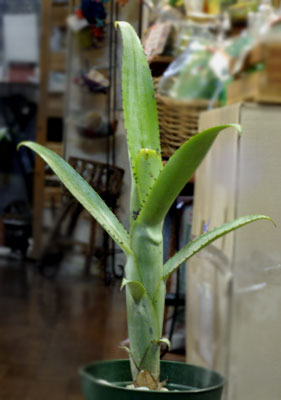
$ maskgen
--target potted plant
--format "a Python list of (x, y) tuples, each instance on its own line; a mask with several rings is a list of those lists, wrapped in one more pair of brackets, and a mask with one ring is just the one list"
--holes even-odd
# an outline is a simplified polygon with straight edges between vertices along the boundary
[[(129, 354), (129, 359), (96, 363), (85, 367), (82, 371), (84, 392), (87, 399), (136, 399), (139, 395), (142, 400), (155, 396), (159, 399), (170, 396), (206, 400), (219, 400), (222, 390), (223, 378), (215, 372), (182, 363), (160, 362), (160, 347), (162, 343), (168, 344), (168, 340), (162, 337), (166, 287), (167, 278), (185, 261), (201, 249), (223, 235), (253, 221), (271, 218), (261, 215), (253, 215), (240, 218), (206, 233), (189, 243), (163, 265), (163, 244), (162, 229), (164, 219), (169, 209), (206, 154), (220, 131), (232, 126), (240, 131), (240, 126), (231, 124), (215, 127), (197, 134), (180, 147), (163, 167), (162, 162), (158, 126), (157, 113), (151, 74), (140, 42), (133, 28), (127, 22), (119, 22), (123, 43), (122, 84), (124, 117), (127, 136), (131, 176), (130, 211), (130, 228), (129, 233), (94, 190), (60, 157), (46, 148), (33, 142), (22, 143), (38, 153), (49, 165), (69, 190), (101, 225), (124, 252), (127, 258), (122, 288), (126, 289), (127, 318), (130, 347), (126, 349)], [(166, 385), (172, 389), (167, 393), (160, 389)], [(126, 387), (129, 382), (133, 383), (133, 388)], [(142, 388), (139, 392), (134, 388)]]

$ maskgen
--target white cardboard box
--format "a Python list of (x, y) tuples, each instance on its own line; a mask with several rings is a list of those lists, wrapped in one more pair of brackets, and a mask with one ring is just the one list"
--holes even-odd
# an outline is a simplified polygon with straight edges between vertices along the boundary
[(277, 224), (277, 229), (271, 223), (264, 221), (255, 222), (217, 241), (210, 247), (188, 262), (187, 275), (187, 361), (215, 368), (226, 376), (227, 383), (224, 400), (281, 400), (281, 106), (246, 104), (233, 105), (201, 114), (200, 130), (216, 125), (227, 123), (238, 123), (242, 125), (243, 132), (240, 138), (235, 129), (229, 129), (220, 135), (196, 173), (193, 230), (195, 236), (224, 222), (240, 216), (251, 214), (263, 214), (271, 216)]

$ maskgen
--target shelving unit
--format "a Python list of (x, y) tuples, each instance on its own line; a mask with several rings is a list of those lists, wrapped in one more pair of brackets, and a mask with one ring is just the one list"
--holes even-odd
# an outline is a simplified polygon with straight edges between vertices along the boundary
[[(68, 160), (73, 157), (90, 160), (94, 162), (101, 163), (105, 166), (115, 165), (115, 130), (116, 126), (115, 117), (115, 89), (114, 72), (116, 67), (114, 63), (115, 43), (114, 21), (118, 6), (112, 0), (105, 5), (107, 16), (105, 23), (105, 38), (95, 46), (85, 47), (78, 33), (68, 30), (67, 46), (68, 50), (67, 65), (67, 89), (65, 107), (65, 122), (64, 131), (65, 137), (64, 158)], [(86, 251), (86, 274), (90, 271), (91, 258), (90, 254), (95, 254), (95, 246), (101, 246), (104, 256), (99, 257), (104, 264), (105, 281), (109, 281), (110, 275), (105, 267), (107, 257), (111, 256), (113, 266), (115, 251), (108, 235), (97, 229), (93, 220), (89, 220), (87, 214), (82, 214), (80, 220), (80, 232), (83, 231), (82, 238), (88, 245)], [(101, 73), (108, 79), (109, 85), (105, 90), (96, 91), (85, 83), (85, 75), (92, 68)], [(70, 9), (72, 14), (80, 2), (75, 0), (71, 0)], [(110, 196), (105, 195), (108, 203)], [(99, 124), (102, 129), (97, 129)], [(111, 189), (108, 185), (109, 194)], [(113, 203), (114, 208), (118, 205)]]
[[(125, 159), (127, 150), (122, 120), (119, 129), (119, 134), (115, 136), (116, 93), (120, 94), (121, 90), (115, 91), (117, 55), (117, 34), (114, 29), (114, 20), (118, 19), (118, 4), (113, 0), (109, 1), (105, 6), (107, 11), (106, 30), (106, 38), (103, 45), (93, 48), (81, 48), (74, 32), (67, 30), (67, 56), (60, 52), (51, 52), (49, 46), (51, 29), (56, 22), (60, 27), (64, 26), (64, 21), (61, 15), (61, 10), (65, 10), (65, 15), (73, 13), (80, 2), (76, 0), (69, 0), (67, 6), (55, 5), (49, 0), (44, 0), (44, 6), (42, 26), (41, 63), (42, 67), (41, 75), (40, 100), (41, 108), (39, 112), (37, 141), (51, 148), (68, 160), (72, 157), (103, 163), (107, 165), (117, 165), (126, 170), (127, 166)], [(50, 211), (44, 212), (44, 208), (60, 203), (61, 195), (59, 182), (53, 177), (47, 180), (48, 186), (46, 186), (46, 177), (45, 164), (37, 158), (35, 182), (34, 213), (34, 254), (37, 259), (42, 253), (43, 214), (45, 215)], [(85, 86), (81, 86), (77, 83), (81, 77), (81, 70), (92, 66), (97, 70), (106, 74), (109, 81), (109, 86), (106, 93), (93, 93)], [(86, 132), (77, 122), (77, 115), (87, 112), (91, 113), (96, 112), (102, 116), (105, 129), (100, 133)], [(48, 93), (48, 74), (54, 70), (67, 73), (66, 88), (64, 102), (62, 94)], [(63, 127), (63, 147), (60, 143), (48, 141), (47, 128), (49, 118), (60, 118), (64, 116)], [(77, 228), (74, 239), (85, 241), (88, 246), (91, 235), (88, 215), (84, 212), (81, 216), (81, 224)], [(122, 193), (124, 205), (121, 211), (126, 218), (128, 190), (127, 185)], [(100, 240), (109, 241), (108, 256), (116, 253), (108, 238), (98, 234)], [(103, 243), (102, 247), (107, 248), (108, 243)], [(112, 266), (114, 261), (112, 256)]]
[[(107, 14), (105, 40), (100, 43), (100, 47), (94, 47), (84, 48), (79, 41), (78, 35), (69, 30), (68, 37), (67, 88), (66, 102), (65, 131), (67, 138), (65, 149), (65, 158), (72, 156), (84, 157), (89, 154), (96, 160), (110, 164), (114, 164), (115, 152), (113, 135), (115, 126), (114, 108), (113, 103), (114, 92), (113, 73), (114, 69), (113, 60), (114, 49), (113, 36), (114, 6), (112, 1), (106, 5)], [(104, 74), (109, 81), (109, 87), (103, 92), (99, 92), (91, 91), (86, 85), (82, 85), (83, 77), (87, 70), (92, 67)], [(95, 122), (91, 125), (90, 120), (88, 126), (86, 122), (87, 115), (94, 121), (96, 116), (98, 120), (101, 117), (100, 123), (104, 126), (101, 130), (96, 129)], [(72, 12), (78, 4), (77, 0), (72, 0), (71, 7)], [(105, 151), (99, 151), (101, 147)], [(80, 80), (80, 85), (76, 82)]]
[[(52, 118), (62, 119), (64, 112), (64, 96), (62, 92), (50, 92), (49, 87), (50, 73), (54, 71), (56, 72), (65, 73), (66, 69), (66, 51), (52, 51), (50, 46), (52, 32), (54, 28), (66, 29), (66, 19), (69, 12), (69, 5), (67, 1), (61, 4), (55, 3), (51, 0), (43, 0), (41, 13), (40, 74), (39, 99), (37, 130), (36, 140), (39, 143), (47, 146), (61, 155), (63, 154), (63, 145), (60, 133), (56, 141), (52, 137), (52, 141), (48, 141), (48, 121)], [(44, 206), (52, 204), (55, 205), (60, 201), (61, 191), (59, 184), (54, 187), (46, 184), (46, 172), (44, 162), (38, 156), (36, 159), (34, 179), (34, 210), (33, 227), (34, 249), (33, 256), (38, 259), (42, 244), (42, 236), (43, 212)]]

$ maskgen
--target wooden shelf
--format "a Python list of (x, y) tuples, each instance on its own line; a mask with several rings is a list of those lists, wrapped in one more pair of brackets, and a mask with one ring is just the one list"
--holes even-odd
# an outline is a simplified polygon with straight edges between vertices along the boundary
[[(50, 42), (54, 27), (66, 28), (66, 21), (69, 14), (69, 2), (65, 4), (52, 4), (52, 0), (42, 0), (41, 38), (40, 47), (40, 73), (39, 96), (39, 101), (37, 123), (37, 130), (36, 141), (41, 144), (45, 145), (47, 141), (48, 129), (48, 118), (53, 117), (62, 118), (64, 109), (64, 92), (58, 93), (49, 92), (49, 80), (51, 71), (62, 72), (66, 72), (66, 55), (63, 51), (57, 52), (51, 51)], [(33, 227), (34, 250), (32, 256), (36, 259), (40, 258), (42, 247), (42, 227), (44, 223), (44, 208), (52, 206), (59, 207), (61, 199), (61, 188), (52, 185), (46, 186), (50, 181), (46, 175), (46, 165), (40, 157), (36, 157), (34, 181), (34, 203), (33, 210), (34, 214)], [(47, 146), (59, 155), (63, 154), (63, 143), (48, 142)]]
[(174, 60), (174, 56), (159, 55), (154, 57), (150, 60), (149, 64), (151, 71), (153, 77), (158, 77), (162, 76), (162, 75), (167, 68), (170, 63)]
[(63, 156), (63, 144), (59, 142), (47, 142), (46, 145), (49, 149), (53, 151), (60, 156)]
[(227, 103), (230, 104), (242, 101), (251, 101), (263, 103), (274, 103), (281, 104), (281, 47), (280, 43), (268, 42), (257, 46), (252, 50), (246, 60), (244, 67), (246, 71), (248, 67), (253, 67), (260, 63), (264, 63), (264, 68), (262, 71), (258, 71), (242, 74), (229, 84), (227, 88)]
[(54, 93), (50, 93), (48, 94), (47, 113), (48, 117), (63, 117), (64, 107), (64, 101), (63, 94)]
[(51, 22), (53, 26), (64, 27), (66, 27), (66, 21), (67, 17), (69, 14), (69, 10), (68, 6), (56, 4), (53, 4), (51, 8)]
[(168, 55), (158, 55), (154, 57), (149, 61), (149, 64), (156, 63), (163, 63), (168, 64), (172, 62), (175, 58), (175, 57)]
[(65, 72), (66, 68), (66, 53), (64, 52), (51, 52), (50, 55), (50, 62), (49, 66), (50, 70), (61, 72)]
[(230, 83), (227, 88), (227, 104), (231, 104), (239, 102), (251, 102), (262, 103), (277, 104), (281, 104), (281, 82), (280, 78), (274, 82), (270, 82), (267, 75), (265, 71), (261, 71), (247, 75)]

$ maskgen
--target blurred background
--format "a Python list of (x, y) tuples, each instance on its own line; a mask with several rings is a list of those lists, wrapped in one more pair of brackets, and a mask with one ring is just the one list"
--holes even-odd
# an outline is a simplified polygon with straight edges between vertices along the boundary
[[(237, 216), (256, 213), (268, 214), (281, 224), (279, 178), (281, 138), (281, 5), (279, 0), (33, 0), (0, 0), (0, 400), (60, 399), (83, 400), (77, 371), (80, 366), (93, 360), (127, 358), (119, 345), (127, 341), (124, 292), (120, 292), (121, 279), (124, 275), (125, 257), (104, 232), (62, 185), (49, 168), (27, 148), (16, 148), (22, 140), (31, 140), (47, 146), (68, 161), (100, 194), (126, 227), (128, 223), (130, 180), (122, 105), (120, 75), (122, 49), (119, 34), (114, 28), (114, 20), (126, 20), (134, 26), (142, 42), (152, 73), (158, 112), (163, 161), (167, 161), (179, 146), (199, 131), (213, 125), (236, 122), (242, 125), (243, 133), (241, 141), (233, 130), (218, 142), (195, 176), (188, 182), (167, 216), (164, 226), (164, 254), (165, 260), (194, 236)], [(223, 396), (225, 400), (277, 400), (281, 395), (280, 232), (264, 228), (258, 235), (252, 227), (219, 241), (175, 273), (168, 283), (164, 333), (172, 342), (171, 350), (162, 348), (163, 358), (191, 362), (219, 370), (229, 379)]]

